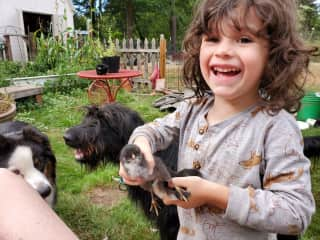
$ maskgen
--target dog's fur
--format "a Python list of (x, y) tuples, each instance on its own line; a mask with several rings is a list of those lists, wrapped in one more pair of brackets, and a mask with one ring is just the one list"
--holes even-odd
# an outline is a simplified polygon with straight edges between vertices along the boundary
[(34, 127), (24, 122), (18, 121), (11, 121), (11, 122), (0, 123), (0, 167), (8, 169), (22, 176), (46, 201), (52, 208), (56, 201), (56, 159), (53, 153), (47, 136)]
[[(119, 164), (119, 155), (122, 148), (127, 142), (133, 130), (138, 126), (144, 124), (144, 122), (138, 113), (117, 103), (113, 103), (99, 107), (93, 106), (87, 107), (87, 113), (82, 123), (67, 130), (64, 135), (65, 143), (75, 149), (75, 156), (76, 160), (93, 170), (98, 164), (103, 163), (111, 162)], [(128, 191), (129, 197), (141, 206), (146, 216), (150, 219), (154, 221), (159, 229), (162, 240), (176, 239), (177, 233), (179, 226), (177, 211), (175, 206), (166, 206), (159, 202), (160, 205), (159, 216), (157, 217), (154, 212), (149, 211), (151, 204), (151, 198), (150, 193), (139, 187), (132, 186), (128, 186)], [(162, 152), (158, 152), (157, 155), (162, 158), (167, 166), (176, 171), (176, 161), (177, 157), (178, 141), (175, 141), (169, 148)]]
[[(87, 113), (82, 123), (67, 130), (64, 135), (65, 143), (69, 146), (75, 149), (75, 159), (93, 170), (98, 164), (108, 162), (119, 163), (119, 155), (122, 148), (127, 142), (133, 130), (144, 123), (138, 113), (117, 103), (111, 103), (99, 107), (93, 106), (87, 107)], [(175, 240), (179, 227), (179, 221), (176, 206), (165, 206), (160, 202), (161, 206), (158, 218), (149, 211), (151, 198), (149, 193), (138, 187), (132, 186), (128, 186), (129, 196), (140, 205), (148, 218), (154, 220), (160, 232), (160, 236), (162, 240)], [(169, 148), (161, 152), (155, 154), (160, 156), (168, 167), (176, 171), (177, 165), (177, 157), (178, 141), (176, 138), (172, 143)], [(292, 240), (297, 239), (297, 236), (278, 235), (278, 240)]]
[(304, 137), (304, 153), (308, 158), (319, 159), (320, 157), (320, 136), (310, 136), (308, 137)]

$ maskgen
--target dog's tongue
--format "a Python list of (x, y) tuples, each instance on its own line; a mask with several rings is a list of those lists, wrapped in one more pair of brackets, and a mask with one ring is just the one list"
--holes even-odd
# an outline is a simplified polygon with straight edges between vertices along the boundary
[(79, 160), (83, 158), (84, 156), (83, 151), (82, 153), (81, 149), (77, 149), (74, 151), (75, 159)]

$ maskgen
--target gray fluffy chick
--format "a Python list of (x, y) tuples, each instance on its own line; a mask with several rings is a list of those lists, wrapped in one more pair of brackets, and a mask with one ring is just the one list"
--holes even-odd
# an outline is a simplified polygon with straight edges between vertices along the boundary
[(183, 188), (177, 187), (172, 188), (168, 187), (168, 182), (175, 176), (179, 176), (179, 174), (175, 172), (169, 170), (160, 158), (156, 156), (154, 156), (155, 165), (152, 174), (149, 173), (148, 164), (144, 156), (139, 147), (133, 144), (126, 144), (122, 149), (120, 155), (120, 160), (127, 174), (131, 178), (142, 178), (145, 182), (141, 187), (151, 193), (152, 202), (151, 204), (150, 211), (154, 210), (158, 216), (158, 208), (156, 200), (154, 194), (162, 199), (164, 196), (168, 196), (172, 199), (178, 199), (183, 201), (187, 201), (191, 194)]

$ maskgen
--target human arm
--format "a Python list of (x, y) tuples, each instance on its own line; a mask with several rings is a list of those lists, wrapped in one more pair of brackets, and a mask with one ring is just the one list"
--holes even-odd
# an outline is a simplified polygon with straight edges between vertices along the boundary
[[(203, 205), (206, 205), (221, 209), (221, 210), (225, 210), (227, 207), (229, 195), (229, 188), (223, 185), (212, 182), (200, 177), (196, 176), (190, 176), (186, 177), (178, 177), (172, 178), (171, 186), (178, 186), (187, 189), (191, 194), (187, 201), (175, 200), (169, 197), (164, 197), (163, 202), (167, 205), (176, 205), (187, 209), (190, 208), (194, 208), (199, 207)], [(211, 192), (213, 194), (207, 194)]]
[(0, 168), (0, 193), (1, 197), (0, 202), (0, 239), (5, 240), (14, 240), (18, 239), (31, 240), (44, 240), (42, 239), (51, 240), (59, 239), (70, 240), (76, 240), (78, 238), (39, 195), (36, 191), (25, 182), (22, 177), (14, 174), (6, 169)]
[[(261, 175), (262, 179), (262, 189), (258, 188), (253, 188), (249, 186), (245, 189), (240, 189), (235, 185), (231, 191), (230, 202), (230, 208), (226, 210), (226, 215), (232, 219), (236, 219), (251, 227), (261, 230), (291, 235), (298, 235), (306, 230), (311, 221), (311, 217), (315, 210), (315, 204), (311, 189), (310, 160), (305, 157), (303, 153), (303, 138), (294, 118), (289, 118), (283, 121), (274, 121), (269, 127), (265, 137), (264, 150), (264, 171)], [(241, 215), (235, 211), (239, 211), (239, 201), (247, 201), (247, 211), (243, 206), (242, 210), (243, 218), (237, 218)]]

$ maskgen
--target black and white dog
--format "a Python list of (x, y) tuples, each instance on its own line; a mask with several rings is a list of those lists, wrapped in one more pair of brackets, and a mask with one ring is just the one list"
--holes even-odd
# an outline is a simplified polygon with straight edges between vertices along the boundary
[[(122, 148), (126, 145), (133, 130), (144, 123), (138, 113), (118, 103), (111, 103), (99, 107), (93, 106), (87, 107), (87, 113), (83, 119), (82, 123), (67, 130), (64, 135), (65, 144), (75, 149), (75, 157), (77, 161), (92, 169), (101, 163), (105, 163), (109, 161), (118, 164), (119, 162), (119, 155)], [(160, 232), (161, 240), (176, 240), (179, 227), (179, 221), (176, 206), (166, 206), (159, 202), (160, 208), (158, 217), (149, 211), (151, 203), (150, 193), (138, 187), (132, 186), (128, 186), (129, 197), (138, 203), (142, 208), (149, 219), (154, 220)], [(178, 140), (176, 139), (166, 150), (156, 153), (164, 162), (167, 167), (175, 171), (177, 170), (177, 158)], [(297, 236), (278, 235), (277, 240), (292, 240), (297, 239)], [(318, 147), (311, 153), (308, 147), (306, 150), (306, 155), (311, 158), (316, 152), (320, 153)]]
[(51, 148), (48, 137), (44, 134), (34, 127), (24, 122), (18, 121), (12, 121), (10, 122), (0, 123), (0, 168), (6, 168), (22, 176), (28, 184), (30, 184), (48, 203), (52, 208), (56, 201), (56, 159)]

